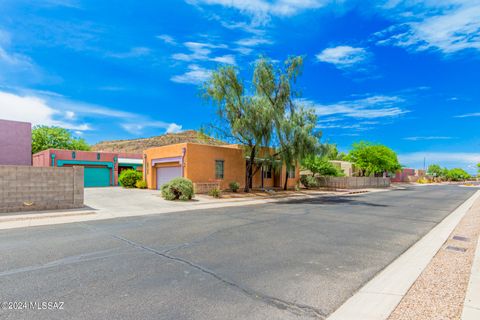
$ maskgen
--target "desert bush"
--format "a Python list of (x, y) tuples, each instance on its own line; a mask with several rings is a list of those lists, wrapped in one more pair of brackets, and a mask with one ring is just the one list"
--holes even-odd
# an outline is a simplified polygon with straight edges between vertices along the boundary
[(143, 180), (138, 180), (135, 185), (137, 187), (135, 188), (142, 189), (146, 189), (147, 187), (147, 182)]
[(217, 188), (214, 188), (209, 191), (209, 195), (215, 198), (220, 198), (221, 196), (221, 190)]
[(194, 195), (193, 184), (191, 180), (184, 178), (178, 177), (180, 178), (175, 178), (161, 186), (161, 191), (162, 197), (167, 200), (190, 200)]
[(238, 182), (234, 181), (232, 182), (230, 182), (229, 186), (231, 191), (233, 192), (237, 192), (239, 190), (240, 186)]
[(418, 178), (417, 183), (418, 183), (422, 184), (431, 183), (431, 180), (430, 180), (426, 178), (423, 177), (419, 179)]
[(300, 178), (300, 182), (308, 189), (315, 188), (319, 186), (317, 179), (315, 177), (308, 175), (302, 175)]
[(137, 181), (142, 179), (142, 173), (138, 171), (129, 169), (130, 170), (126, 170), (122, 171), (118, 179), (121, 185), (126, 188), (134, 188), (136, 185)]

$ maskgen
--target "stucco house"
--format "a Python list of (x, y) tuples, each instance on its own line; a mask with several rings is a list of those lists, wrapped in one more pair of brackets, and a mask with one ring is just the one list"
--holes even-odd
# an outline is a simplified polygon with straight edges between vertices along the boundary
[(28, 166), (32, 165), (32, 133), (31, 135), (32, 127), (31, 123), (6, 120), (0, 119), (0, 165), (26, 165)]
[[(247, 158), (241, 145), (225, 145), (217, 146), (193, 143), (181, 143), (159, 147), (151, 148), (144, 151), (144, 175), (149, 189), (158, 189), (165, 183), (176, 177), (184, 177), (189, 179), (196, 185), (197, 193), (199, 184), (217, 183), (221, 189), (228, 189), (230, 182), (237, 181), (243, 189), (245, 185)], [(258, 170), (254, 176), (252, 183), (252, 188), (279, 188), (284, 186), (286, 171), (286, 165), (282, 166), (281, 170), (275, 170), (270, 166), (261, 164), (263, 159), (259, 156), (256, 162)], [(287, 185), (290, 189), (295, 186), (299, 180), (299, 166), (294, 166), (289, 174)]]
[(99, 152), (55, 149), (49, 149), (37, 153), (33, 155), (33, 166), (42, 167), (55, 167), (84, 166), (84, 187), (97, 187), (114, 186), (118, 185), (118, 177), (122, 170), (133, 169), (141, 171), (143, 163), (141, 154), (133, 154), (109, 152)]

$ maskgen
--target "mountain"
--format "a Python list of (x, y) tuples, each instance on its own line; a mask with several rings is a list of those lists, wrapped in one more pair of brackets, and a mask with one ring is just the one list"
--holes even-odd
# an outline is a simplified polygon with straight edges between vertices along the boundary
[(142, 153), (145, 149), (172, 144), (187, 142), (214, 145), (225, 145), (226, 143), (220, 140), (215, 139), (211, 137), (194, 130), (189, 130), (177, 133), (170, 133), (154, 137), (125, 140), (102, 141), (92, 146), (92, 151), (118, 152), (133, 153)]

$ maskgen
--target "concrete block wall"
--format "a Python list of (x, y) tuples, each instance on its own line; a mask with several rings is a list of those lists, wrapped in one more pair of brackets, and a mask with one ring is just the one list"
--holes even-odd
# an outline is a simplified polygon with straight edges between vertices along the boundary
[(63, 168), (51, 167), (4, 166), (0, 166), (0, 214), (6, 212), (29, 211), (61, 209), (81, 208), (84, 204), (84, 178), (83, 167), (67, 167)]
[(206, 194), (210, 192), (212, 190), (216, 188), (216, 189), (220, 189), (220, 183), (218, 182), (209, 182), (207, 183), (193, 183), (194, 187), (194, 192), (197, 194)]

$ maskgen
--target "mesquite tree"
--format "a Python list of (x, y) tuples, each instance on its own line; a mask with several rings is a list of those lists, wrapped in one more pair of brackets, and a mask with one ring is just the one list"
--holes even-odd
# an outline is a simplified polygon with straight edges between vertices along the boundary
[(254, 95), (250, 95), (246, 92), (244, 83), (239, 77), (238, 71), (233, 66), (223, 66), (213, 73), (211, 78), (204, 86), (204, 93), (205, 97), (214, 101), (217, 106), (217, 121), (210, 124), (210, 127), (217, 135), (230, 142), (242, 144), (248, 157), (247, 163), (244, 192), (249, 192), (255, 172), (254, 169), (255, 160), (260, 151), (262, 146), (269, 146), (271, 141), (273, 110), (269, 104), (259, 97)]

